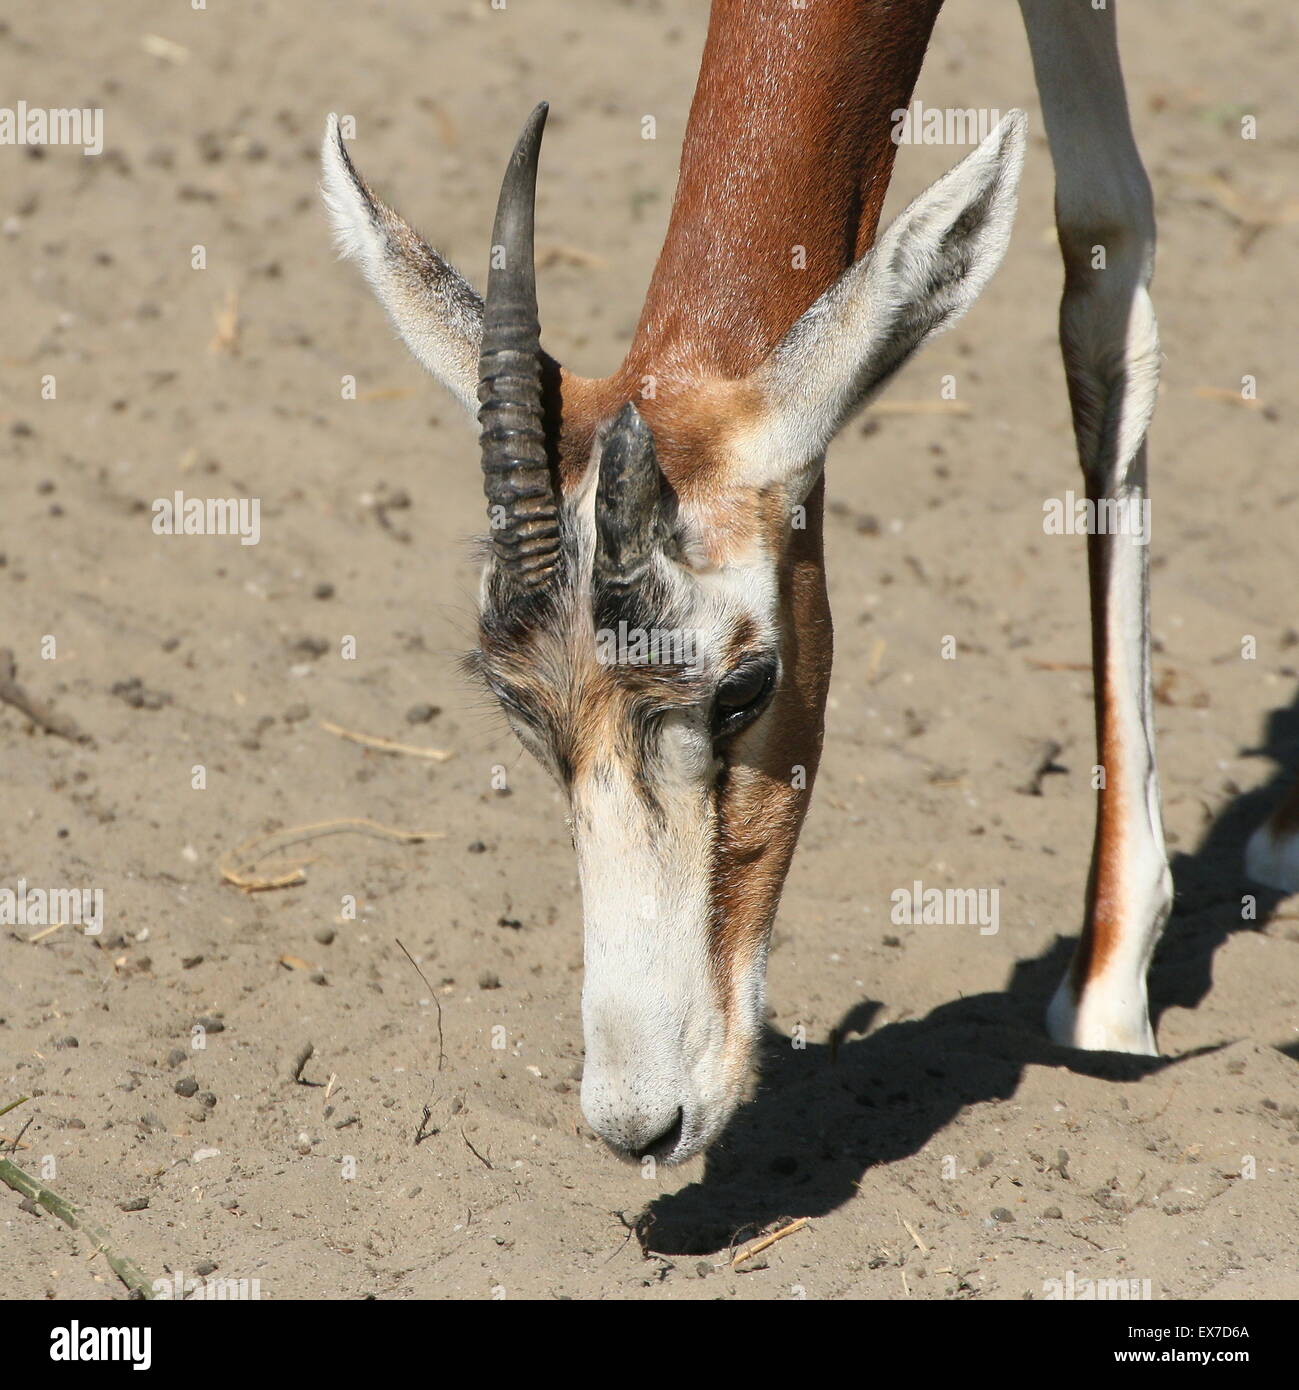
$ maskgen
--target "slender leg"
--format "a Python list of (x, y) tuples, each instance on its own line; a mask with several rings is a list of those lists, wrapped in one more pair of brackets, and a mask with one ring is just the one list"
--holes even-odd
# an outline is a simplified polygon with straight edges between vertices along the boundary
[(1158, 376), (1158, 333), (1148, 291), (1155, 240), (1151, 191), (1132, 136), (1118, 54), (1113, 2), (1099, 10), (1088, 0), (1021, 0), (1056, 176), (1056, 218), (1065, 271), (1060, 334), (1079, 456), (1089, 499), (1097, 505), (1097, 533), (1088, 537), (1099, 784), (1096, 828), (1082, 933), (1072, 965), (1047, 1011), (1051, 1037), (1080, 1048), (1152, 1054), (1157, 1050), (1148, 1017), (1145, 974), (1171, 906), (1171, 879), (1167, 867), (1155, 757), (1150, 664), (1148, 546), (1113, 525), (1120, 514), (1135, 520), (1147, 515), (1145, 433), (1155, 404)]
[(1246, 847), (1246, 871), (1249, 877), (1260, 883), (1287, 894), (1299, 891), (1299, 781), (1268, 820), (1254, 831)]

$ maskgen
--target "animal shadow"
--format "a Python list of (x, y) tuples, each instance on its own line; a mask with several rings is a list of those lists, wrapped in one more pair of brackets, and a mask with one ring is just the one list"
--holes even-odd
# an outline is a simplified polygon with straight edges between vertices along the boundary
[[(666, 1255), (714, 1254), (790, 1217), (823, 1215), (850, 1200), (871, 1169), (916, 1154), (967, 1106), (1010, 1098), (1028, 1065), (1050, 1066), (1123, 1084), (1179, 1065), (1187, 1057), (1151, 1058), (1078, 1051), (1054, 1045), (1042, 1031), (1046, 1003), (1073, 955), (1073, 939), (1059, 938), (1040, 955), (1016, 962), (1005, 990), (948, 1001), (924, 1016), (870, 1028), (884, 1004), (867, 998), (844, 1015), (828, 1040), (800, 1047), (773, 1029), (764, 1040), (760, 1088), (707, 1155), (703, 1175), (679, 1191), (654, 1199), (635, 1221), (643, 1250)], [(1288, 787), (1299, 764), (1299, 695), (1290, 706), (1270, 713), (1262, 746), (1244, 752), (1274, 760), (1275, 770), (1265, 787), (1236, 795), (1212, 821), (1195, 850), (1173, 855), (1175, 907), (1149, 974), (1152, 1019), (1172, 1007), (1194, 1009), (1212, 989), (1214, 954), (1233, 932), (1263, 930), (1283, 896), (1245, 879), (1244, 842)], [(1299, 1062), (1299, 1045), (1280, 1048)], [(1252, 898), (1254, 917), (1242, 906)]]

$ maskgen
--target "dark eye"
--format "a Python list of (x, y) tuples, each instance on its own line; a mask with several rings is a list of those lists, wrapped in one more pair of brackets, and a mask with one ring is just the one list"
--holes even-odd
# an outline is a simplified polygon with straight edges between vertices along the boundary
[(777, 665), (774, 659), (760, 658), (747, 658), (718, 685), (715, 695), (713, 722), (714, 737), (720, 738), (732, 736), (753, 721), (759, 714), (774, 690), (777, 674)]

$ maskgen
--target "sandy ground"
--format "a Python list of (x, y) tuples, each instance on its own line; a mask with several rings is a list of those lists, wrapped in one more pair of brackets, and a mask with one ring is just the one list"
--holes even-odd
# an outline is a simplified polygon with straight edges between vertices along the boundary
[[(828, 546), (838, 657), (821, 782), (784, 899), (770, 970), (772, 1036), (757, 1096), (709, 1158), (647, 1178), (610, 1158), (580, 1120), (580, 929), (575, 874), (558, 794), (460, 679), (453, 659), (470, 642), (481, 493), (471, 430), (396, 342), (353, 268), (335, 263), (317, 196), (317, 143), (328, 110), (355, 115), (357, 163), (430, 239), (482, 283), (495, 185), (523, 113), (542, 95), (554, 103), (540, 190), (541, 296), (548, 346), (581, 372), (608, 371), (626, 344), (665, 222), (704, 23), (699, 3), (317, 4), (137, 4), (111, 25), (96, 4), (31, 7), (0, 27), (0, 89), (33, 105), (104, 107), (106, 152), (1, 150), (3, 504), (0, 633), (28, 690), (77, 721), (93, 743), (48, 736), (0, 706), (1, 883), (102, 888), (104, 933), (0, 929), (0, 1101), (32, 1097), (0, 1122), (21, 1164), (91, 1212), (149, 1273), (256, 1279), (265, 1298), (1042, 1298), (1054, 1278), (1148, 1280), (1151, 1297), (1299, 1298), (1299, 912), (1271, 895), (1242, 922), (1240, 844), (1299, 757), (1294, 348), (1284, 290), (1296, 282), (1292, 18), (1279, 6), (1140, 0), (1122, 14), (1133, 109), (1162, 219), (1157, 298), (1168, 364), (1152, 439), (1157, 710), (1178, 907), (1151, 976), (1163, 1061), (1077, 1056), (1045, 1042), (1039, 1020), (1078, 926), (1091, 832), (1091, 721), (1083, 542), (1042, 534), (1042, 502), (1078, 485), (1053, 324), (1061, 273), (1051, 231), (1051, 176), (1015, 6), (951, 3), (917, 90), (926, 104), (1029, 109), (1035, 132), (1009, 261), (961, 328), (935, 345), (831, 452)], [(125, 1290), (77, 1236), (0, 1188), (8, 1298), (120, 1297)], [(219, 880), (220, 857), (250, 837), (339, 816), (441, 835), (418, 845), (350, 835), (318, 841), (301, 886), (249, 896)], [(148, 506), (175, 492), (262, 499), (262, 541), (154, 536)], [(913, 881), (1000, 889), (1000, 931), (890, 924), (890, 892)], [(912, 196), (960, 151), (903, 149), (890, 206)], [(372, 752), (322, 729), (320, 721), (451, 752), (444, 763)], [(809, 1224), (733, 1272), (732, 1245), (797, 1216)], [(1043, 740), (1063, 745), (1038, 797), (1019, 791)], [(952, 372), (962, 414), (897, 413), (898, 403), (933, 402)], [(1260, 404), (1235, 400), (1243, 374), (1258, 376)], [(1257, 114), (1259, 139), (1241, 141), (1240, 114)]]

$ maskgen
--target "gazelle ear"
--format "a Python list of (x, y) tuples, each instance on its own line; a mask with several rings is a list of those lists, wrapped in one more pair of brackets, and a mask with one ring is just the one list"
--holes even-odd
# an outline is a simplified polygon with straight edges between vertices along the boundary
[(374, 195), (353, 165), (341, 136), (337, 116), (329, 115), (322, 147), (322, 192), (341, 254), (356, 261), (414, 357), (455, 395), (471, 417), (476, 416), (483, 301), (453, 266), (432, 249), (404, 220)]
[(873, 247), (803, 314), (751, 379), (762, 400), (754, 423), (739, 446), (754, 483), (790, 479), (818, 464), (831, 439), (858, 408), (865, 404), (921, 345), (956, 322), (982, 290), (1002, 260), (1009, 238), (1025, 144), (1026, 117), (1012, 110), (972, 153), (924, 192), (895, 219)]

